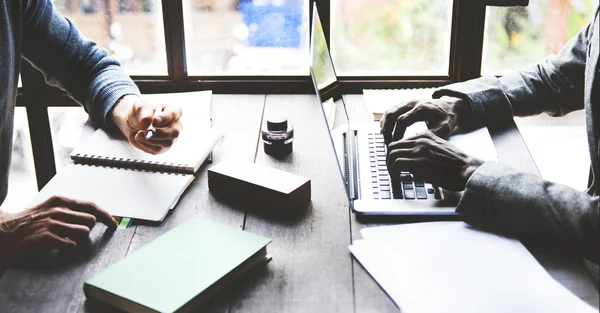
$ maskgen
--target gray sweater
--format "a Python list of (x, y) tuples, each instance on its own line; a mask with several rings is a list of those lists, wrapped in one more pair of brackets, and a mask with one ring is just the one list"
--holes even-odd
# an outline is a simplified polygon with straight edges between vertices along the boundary
[(139, 94), (139, 90), (129, 77), (121, 69), (118, 62), (107, 55), (107, 51), (100, 48), (95, 42), (88, 40), (81, 35), (71, 21), (57, 14), (50, 0), (0, 0), (0, 205), (4, 200), (7, 193), (13, 130), (14, 114), (18, 77), (22, 58), (43, 72), (48, 83), (66, 90), (72, 98), (81, 103), (97, 125), (107, 127), (107, 114), (118, 99), (127, 94)]
[(585, 27), (555, 56), (550, 56), (531, 68), (499, 77), (484, 77), (470, 81), (447, 86), (434, 93), (434, 97), (452, 95), (468, 99), (472, 108), (471, 126), (480, 126), (519, 116), (539, 114), (543, 112), (555, 116), (560, 116), (575, 110), (585, 110), (588, 139), (593, 178), (593, 182), (587, 192), (581, 192), (567, 186), (546, 181), (534, 175), (522, 173), (496, 162), (488, 162), (476, 170), (468, 182), (457, 211), (465, 214), (467, 220), (482, 227), (501, 232), (523, 239), (530, 239), (567, 246), (595, 263), (600, 262), (600, 218), (599, 214), (600, 198), (600, 153), (599, 149), (600, 129), (600, 75), (598, 71), (598, 61), (600, 53), (600, 39), (598, 10), (593, 20)]

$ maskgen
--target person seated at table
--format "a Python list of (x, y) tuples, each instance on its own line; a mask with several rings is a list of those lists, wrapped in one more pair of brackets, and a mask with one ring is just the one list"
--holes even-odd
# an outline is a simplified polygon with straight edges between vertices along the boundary
[[(179, 120), (181, 109), (169, 105), (156, 107), (145, 102), (136, 86), (120, 67), (120, 64), (95, 43), (84, 38), (70, 20), (59, 15), (54, 8), (51, 0), (0, 0), (0, 204), (5, 200), (7, 193), (18, 77), (22, 58), (44, 73), (46, 81), (51, 85), (64, 89), (83, 106), (97, 125), (116, 135), (122, 135), (134, 146), (146, 152), (155, 154), (166, 151), (177, 137), (182, 126)], [(0, 212), (0, 256), (13, 257), (27, 253), (55, 249), (73, 249), (82, 243), (88, 241), (88, 234), (97, 221), (116, 228), (116, 222), (107, 212), (93, 204), (60, 197), (56, 197), (36, 206), (14, 214)], [(148, 140), (144, 137), (151, 124), (158, 129)]]
[[(432, 100), (418, 100), (406, 102), (387, 111), (381, 121), (381, 130), (388, 145), (388, 168), (392, 174), (407, 171), (425, 180), (450, 190), (465, 190), (456, 211), (463, 214), (467, 222), (480, 227), (523, 239), (538, 240), (570, 248), (591, 261), (598, 263), (600, 259), (599, 205), (600, 185), (600, 111), (600, 76), (598, 68), (600, 47), (599, 40), (599, 18), (597, 9), (594, 19), (586, 26), (555, 55), (549, 56), (530, 68), (508, 74), (501, 77), (484, 77), (446, 86), (434, 92)], [(497, 162), (486, 162), (465, 154), (444, 140), (456, 127), (475, 128), (511, 119), (515, 116), (528, 116), (544, 112), (553, 116), (561, 116), (573, 111), (585, 109), (593, 180), (587, 192), (581, 192), (567, 186), (546, 181), (536, 175), (520, 172)], [(429, 128), (428, 132), (409, 138), (402, 138), (406, 127), (418, 121), (425, 121)]]

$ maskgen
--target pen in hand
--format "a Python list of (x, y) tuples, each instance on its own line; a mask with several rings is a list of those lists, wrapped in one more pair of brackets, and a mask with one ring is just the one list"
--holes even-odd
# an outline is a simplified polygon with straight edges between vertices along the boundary
[(152, 137), (156, 131), (156, 127), (153, 125), (154, 117), (156, 110), (155, 110), (152, 115), (151, 123), (147, 129), (146, 132), (145, 139), (147, 140), (151, 138), (153, 138)]
[(153, 135), (155, 130), (155, 126), (154, 128), (153, 126), (148, 129), (147, 129), (145, 137), (146, 140), (150, 139)]

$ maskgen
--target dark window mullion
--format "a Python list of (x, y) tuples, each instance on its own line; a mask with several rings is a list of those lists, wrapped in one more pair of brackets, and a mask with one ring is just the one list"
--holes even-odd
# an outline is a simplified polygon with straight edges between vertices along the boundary
[(480, 1), (476, 0), (454, 0), (453, 15), (450, 60), (450, 76), (453, 81), (463, 81), (474, 78), (479, 77), (481, 72), (485, 19), (486, 5)]
[(163, 0), (162, 3), (165, 39), (168, 68), (168, 73), (171, 80), (178, 81), (183, 81), (187, 76), (186, 56), (183, 14), (183, 7), (182, 0)]
[(56, 167), (48, 113), (46, 100), (43, 94), (53, 92), (55, 89), (48, 87), (42, 74), (27, 62), (22, 62), (21, 73), (22, 85), (20, 98), (18, 102), (26, 107), (27, 116), (37, 183), (39, 191), (45, 186), (56, 173)]
[(456, 40), (457, 36), (457, 32), (459, 23), (459, 12), (460, 0), (454, 0), (453, 3), (451, 28), (450, 49), (449, 62), (449, 66), (448, 73), (451, 80), (456, 80), (459, 75), (458, 64), (458, 56), (460, 53)]

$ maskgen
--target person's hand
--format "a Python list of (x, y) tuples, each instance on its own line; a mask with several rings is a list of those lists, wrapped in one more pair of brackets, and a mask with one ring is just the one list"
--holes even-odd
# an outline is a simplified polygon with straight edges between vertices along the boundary
[(116, 228), (117, 224), (110, 214), (98, 207), (92, 203), (78, 201), (61, 197), (53, 197), (38, 205), (18, 213), (0, 213), (0, 255), (11, 257), (15, 257), (34, 252), (42, 252), (52, 250), (72, 250), (87, 243), (91, 229), (95, 226), (96, 222), (100, 222), (112, 229)]
[[(151, 105), (142, 98), (135, 95), (125, 95), (113, 108), (111, 117), (113, 122), (133, 146), (147, 153), (156, 154), (162, 153), (168, 150), (177, 139), (183, 126), (179, 118), (182, 113), (181, 109), (175, 106), (170, 105), (164, 106)], [(152, 125), (156, 129), (148, 140), (146, 137), (148, 128)]]
[(391, 143), (388, 147), (387, 165), (391, 175), (399, 176), (401, 172), (410, 172), (418, 179), (428, 182), (448, 190), (460, 191), (465, 189), (466, 183), (474, 171), (485, 162), (484, 161), (467, 155), (445, 140), (437, 136), (428, 130), (427, 132), (408, 138)]
[(458, 98), (445, 96), (439, 99), (419, 100), (409, 101), (392, 108), (385, 112), (380, 122), (381, 132), (383, 134), (386, 145), (403, 138), (406, 128), (416, 122), (421, 121), (426, 122), (429, 130), (438, 136), (443, 138), (447, 138), (457, 125), (457, 121), (461, 118), (466, 118), (465, 116), (470, 109), (469, 105), (465, 100)]

